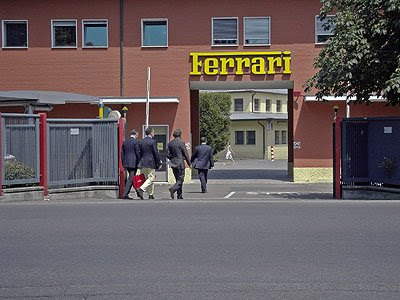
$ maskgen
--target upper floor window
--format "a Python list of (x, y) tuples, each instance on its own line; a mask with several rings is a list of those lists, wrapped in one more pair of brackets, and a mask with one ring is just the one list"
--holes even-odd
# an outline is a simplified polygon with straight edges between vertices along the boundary
[(2, 45), (3, 48), (28, 48), (28, 21), (24, 20), (2, 20), (2, 26), (3, 30), (2, 35), (3, 38)]
[(269, 112), (271, 111), (271, 100), (270, 99), (266, 99), (266, 111)]
[(255, 112), (259, 112), (260, 110), (260, 99), (255, 98), (254, 101), (253, 105), (254, 105), (253, 109)]
[(168, 47), (168, 19), (142, 19), (142, 47)]
[(238, 17), (232, 18), (212, 18), (212, 46), (238, 46)]
[(335, 17), (334, 15), (328, 15), (330, 16), (326, 16), (323, 20), (318, 16), (316, 16), (315, 23), (315, 34), (316, 32), (315, 43), (318, 44), (322, 44), (326, 43), (328, 39), (334, 35), (335, 26), (333, 22), (333, 21)]
[(82, 47), (86, 47), (101, 48), (108, 47), (108, 20), (82, 20), (83, 27), (82, 25), (83, 31), (83, 38)]
[(281, 112), (282, 110), (282, 105), (281, 100), (277, 100), (276, 103), (276, 112)]
[(52, 47), (55, 48), (77, 48), (77, 20), (51, 20), (52, 28), (51, 27), (52, 34)]
[(241, 98), (237, 98), (239, 99), (234, 99), (234, 111), (243, 111), (243, 99)]
[(270, 45), (270, 17), (244, 17), (244, 45), (255, 46), (261, 46)]

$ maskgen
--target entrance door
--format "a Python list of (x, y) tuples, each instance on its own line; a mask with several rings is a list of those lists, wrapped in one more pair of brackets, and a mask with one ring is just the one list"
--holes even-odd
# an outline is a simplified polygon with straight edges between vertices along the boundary
[[(153, 128), (155, 132), (154, 138), (156, 141), (162, 163), (162, 165), (160, 169), (156, 170), (156, 181), (161, 182), (167, 182), (168, 180), (167, 154), (167, 147), (169, 136), (169, 126), (167, 125), (151, 125), (149, 126)], [(145, 128), (143, 126), (143, 137), (144, 135), (144, 130)]]

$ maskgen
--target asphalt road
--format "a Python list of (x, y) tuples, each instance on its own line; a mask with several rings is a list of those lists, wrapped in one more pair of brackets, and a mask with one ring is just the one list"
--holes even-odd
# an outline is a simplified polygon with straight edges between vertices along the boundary
[(400, 299), (400, 201), (334, 201), (330, 200), (284, 201), (254, 201), (235, 199), (214, 201), (167, 201), (81, 202), (0, 203), (0, 298), (23, 299), (273, 299)]

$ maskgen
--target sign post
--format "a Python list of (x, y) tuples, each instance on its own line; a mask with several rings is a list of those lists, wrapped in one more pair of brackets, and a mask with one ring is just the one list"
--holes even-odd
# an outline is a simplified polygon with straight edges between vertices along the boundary
[(148, 128), (149, 126), (149, 109), (150, 91), (150, 67), (148, 67), (147, 72), (147, 90), (146, 107), (146, 119), (145, 128)]

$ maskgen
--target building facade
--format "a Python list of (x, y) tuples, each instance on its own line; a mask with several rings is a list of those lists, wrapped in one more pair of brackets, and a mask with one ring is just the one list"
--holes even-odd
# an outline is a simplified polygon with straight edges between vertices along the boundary
[[(332, 167), (332, 122), (334, 105), (339, 105), (339, 114), (343, 116), (346, 112), (345, 101), (318, 102), (306, 97), (303, 91), (303, 83), (315, 73), (312, 62), (331, 33), (324, 30), (317, 16), (321, 6), (319, 0), (292, 0), (272, 1), (254, 0), (250, 3), (240, 0), (203, 1), (121, 0), (53, 1), (3, 0), (0, 4), (1, 35), (2, 47), (0, 51), (0, 91), (19, 90), (42, 90), (75, 93), (98, 96), (115, 111), (127, 105), (127, 126), (142, 131), (145, 123), (145, 109), (147, 69), (151, 67), (150, 94), (150, 125), (155, 126), (159, 136), (159, 148), (163, 151), (175, 128), (183, 129), (183, 139), (195, 146), (199, 141), (199, 90), (286, 89), (288, 94), (288, 169), (295, 181), (331, 181)], [(97, 116), (97, 104), (85, 102), (55, 106), (48, 113), (48, 117), (92, 118)], [(385, 107), (385, 103), (375, 103), (370, 106), (358, 106), (351, 109), (352, 116), (372, 116), (399, 115), (398, 108)], [(0, 111), (23, 112), (25, 108), (8, 104)]]
[[(237, 91), (226, 91), (231, 97), (231, 105), (230, 144), (235, 153), (234, 157), (240, 159), (252, 158), (272, 160), (273, 159), (282, 159), (287, 160), (288, 156), (288, 144), (287, 99), (287, 90), (239, 90)], [(224, 151), (217, 155), (222, 159), (225, 155)]]

